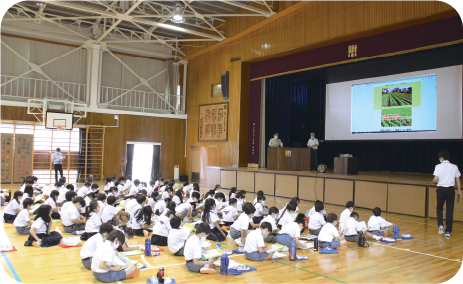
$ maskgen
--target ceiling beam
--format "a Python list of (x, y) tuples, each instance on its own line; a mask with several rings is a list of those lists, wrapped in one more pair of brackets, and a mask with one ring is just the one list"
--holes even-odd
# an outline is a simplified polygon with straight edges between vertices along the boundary
[(129, 14), (144, 1), (141, 0), (139, 0), (131, 6), (123, 15), (119, 14), (115, 14), (118, 16), (118, 20), (105, 31), (104, 32), (97, 41), (97, 42), (101, 42), (101, 40), (105, 37), (120, 23), (124, 20), (130, 21), (131, 17), (130, 18)]
[(215, 31), (224, 39), (226, 39), (226, 37), (222, 34), (210, 23), (206, 20), (204, 16), (199, 13), (190, 5), (185, 1), (182, 1), (184, 4), (194, 12), (196, 17), (202, 20), (208, 25)]
[(268, 17), (272, 16), (272, 15), (276, 13), (271, 13), (267, 11), (254, 7), (235, 1), (228, 1), (218, 0), (221, 2), (238, 7), (248, 10), (264, 15)]

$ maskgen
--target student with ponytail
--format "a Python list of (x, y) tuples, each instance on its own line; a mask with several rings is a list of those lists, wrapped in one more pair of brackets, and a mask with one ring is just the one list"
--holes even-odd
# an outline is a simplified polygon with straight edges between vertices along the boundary
[(229, 194), (227, 200), (228, 198), (228, 200), (232, 198), (236, 198), (236, 195), (237, 191), (236, 187), (232, 187), (230, 190)]
[(282, 212), (280, 216), (277, 220), (278, 227), (281, 229), (287, 224), (293, 221), (293, 216), (292, 218), (291, 214), (294, 214), (296, 209), (296, 205), (290, 202), (291, 203), (288, 203), (284, 210)]
[(259, 195), (255, 198), (257, 199), (255, 203), (254, 202), (254, 206), (256, 209), (253, 219), (253, 223), (259, 225), (262, 220), (265, 217), (262, 215), (268, 215), (268, 213), (265, 213), (263, 210), (263, 202), (264, 202), (266, 198), (262, 195)]
[(159, 192), (156, 190), (155, 190), (150, 194), (150, 198), (148, 200), (147, 205), (149, 205), (152, 209), (154, 213), (155, 206), (157, 202), (157, 200), (159, 196)]
[(23, 192), (22, 192), (18, 190), (14, 194), (13, 199), (11, 199), (4, 212), (4, 222), (12, 224), (14, 221), (16, 217), (21, 211), (21, 206), (20, 206), (22, 195), (23, 197)]
[(30, 234), (28, 239), (25, 243), (24, 246), (45, 247), (49, 247), (58, 245), (61, 241), (62, 237), (61, 232), (57, 231), (51, 231), (51, 205), (41, 205), (38, 210), (37, 214), (31, 227)]
[(134, 214), (133, 218), (131, 220), (131, 225), (135, 236), (138, 236), (147, 238), (149, 234), (148, 229), (152, 227), (152, 222), (151, 218), (153, 211), (152, 213), (152, 208), (149, 206), (145, 206), (141, 209), (138, 209)]
[(184, 190), (180, 189), (175, 192), (175, 195), (173, 195), (172, 200), (177, 206), (181, 203), (183, 202), (183, 191)]
[(225, 240), (227, 235), (221, 228), (219, 224), (221, 220), (220, 219), (215, 212), (216, 205), (214, 199), (210, 198), (211, 199), (206, 199), (204, 208), (204, 212), (202, 216), (202, 221), (208, 224), (209, 224), (210, 228), (211, 228), (211, 232), (207, 237), (207, 239), (217, 242), (221, 242)]
[(46, 200), (44, 204), (47, 204), (51, 206), (52, 210), (52, 214), (51, 216), (53, 220), (57, 220), (60, 219), (61, 216), (60, 216), (58, 208), (56, 206), (56, 201), (59, 196), (59, 191), (55, 190), (52, 190), (50, 194), (48, 199)]
[(151, 244), (157, 246), (167, 246), (168, 244), (167, 239), (169, 232), (171, 228), (170, 225), (170, 221), (175, 214), (175, 210), (173, 211), (169, 210), (165, 215), (160, 217), (156, 223), (153, 228), (153, 234), (151, 238)]
[(87, 219), (85, 227), (85, 232), (81, 235), (80, 239), (83, 241), (87, 240), (99, 232), (99, 229), (102, 224), (102, 222), (98, 214), (99, 210), (100, 212), (100, 207), (98, 201), (94, 200), (90, 202), (90, 204), (85, 209), (85, 218)]

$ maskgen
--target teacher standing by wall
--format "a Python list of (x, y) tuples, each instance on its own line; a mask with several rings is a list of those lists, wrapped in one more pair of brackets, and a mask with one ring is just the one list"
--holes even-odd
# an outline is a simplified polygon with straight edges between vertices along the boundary
[(441, 164), (435, 166), (433, 183), (437, 183), (437, 207), (436, 205), (437, 220), (439, 228), (438, 234), (444, 234), (443, 217), (443, 207), (446, 202), (446, 223), (445, 236), (449, 238), (452, 231), (455, 196), (455, 183), (457, 184), (458, 194), (458, 203), (462, 195), (461, 191), (460, 178), (461, 174), (457, 166), (449, 162), (450, 155), (447, 150), (442, 150), (438, 153), (438, 157)]
[(58, 170), (60, 173), (60, 177), (63, 177), (62, 161), (64, 158), (60, 150), (60, 148), (57, 148), (55, 153), (53, 153), (51, 159), (54, 164), (55, 175), (55, 179), (57, 183), (58, 181)]
[(315, 134), (313, 131), (311, 134), (311, 138), (309, 139), (307, 144), (308, 148), (312, 149), (311, 152), (312, 150), (311, 156), (312, 154), (312, 164), (313, 170), (317, 171), (318, 167), (318, 160), (317, 153), (319, 144), (318, 139), (315, 138)]

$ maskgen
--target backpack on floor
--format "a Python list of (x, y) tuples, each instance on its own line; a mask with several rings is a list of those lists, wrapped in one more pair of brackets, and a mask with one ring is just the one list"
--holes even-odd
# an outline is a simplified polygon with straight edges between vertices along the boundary
[(369, 245), (367, 241), (365, 236), (362, 231), (360, 233), (359, 231), (358, 238), (358, 246), (363, 247), (369, 247)]

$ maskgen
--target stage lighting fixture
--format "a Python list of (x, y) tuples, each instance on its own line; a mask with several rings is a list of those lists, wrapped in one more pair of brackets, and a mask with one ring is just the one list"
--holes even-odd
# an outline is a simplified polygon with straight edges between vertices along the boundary
[(180, 4), (176, 4), (175, 11), (174, 9), (173, 15), (171, 19), (172, 22), (175, 23), (184, 23), (185, 21), (184, 17), (183, 16), (183, 9), (181, 5)]

